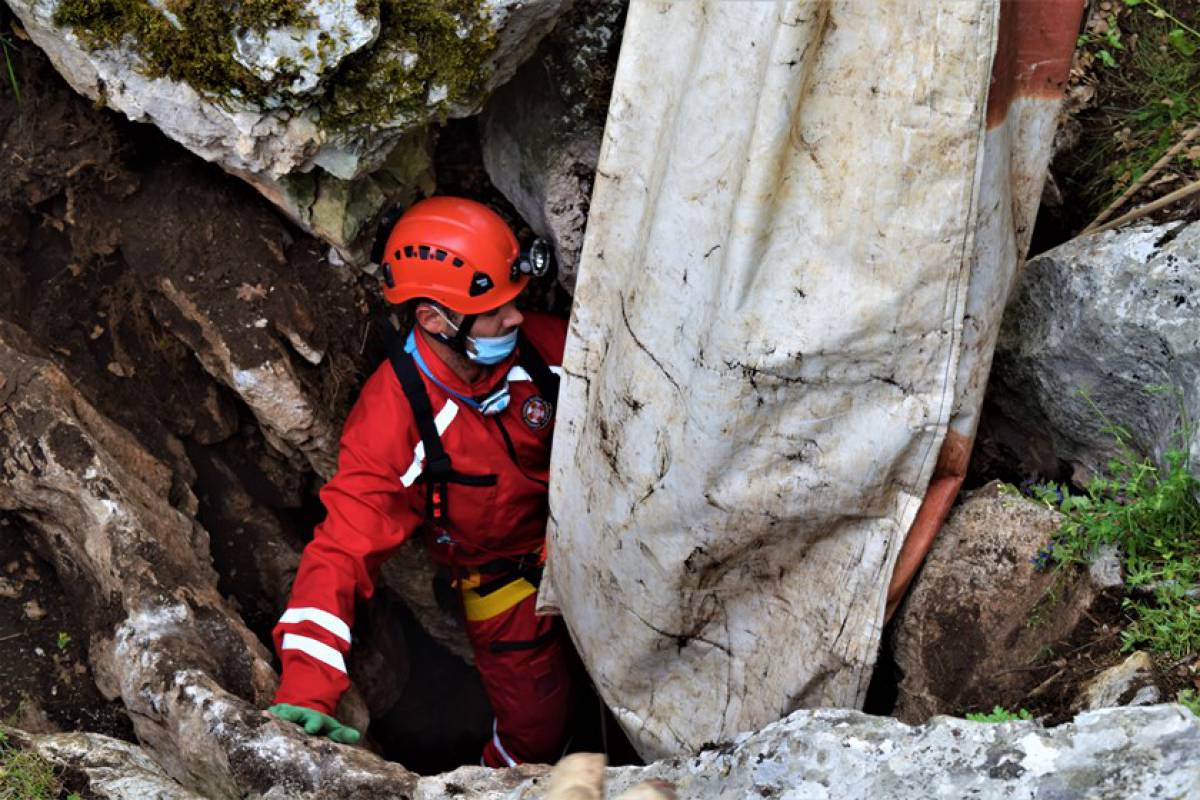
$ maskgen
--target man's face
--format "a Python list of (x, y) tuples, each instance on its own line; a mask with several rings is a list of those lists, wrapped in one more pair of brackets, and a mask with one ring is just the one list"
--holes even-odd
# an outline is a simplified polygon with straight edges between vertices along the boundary
[(487, 337), (502, 336), (507, 334), (521, 325), (524, 319), (514, 300), (507, 303), (494, 310), (478, 315), (471, 332), (472, 336)]

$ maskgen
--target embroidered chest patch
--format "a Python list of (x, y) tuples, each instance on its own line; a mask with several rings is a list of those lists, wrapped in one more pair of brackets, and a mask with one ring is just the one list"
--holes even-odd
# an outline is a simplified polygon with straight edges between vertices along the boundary
[(552, 405), (546, 400), (540, 396), (535, 395), (527, 399), (522, 406), (522, 417), (527, 426), (534, 430), (539, 430), (544, 428), (549, 424), (553, 411)]

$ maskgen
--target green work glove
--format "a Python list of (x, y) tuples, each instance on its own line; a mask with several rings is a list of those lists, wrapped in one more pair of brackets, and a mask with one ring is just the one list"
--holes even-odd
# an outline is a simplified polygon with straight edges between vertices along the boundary
[(359, 731), (351, 727), (343, 725), (331, 716), (305, 707), (288, 704), (277, 704), (267, 708), (268, 712), (283, 720), (296, 723), (302, 726), (307, 734), (326, 736), (335, 742), (346, 744), (356, 744), (362, 736)]

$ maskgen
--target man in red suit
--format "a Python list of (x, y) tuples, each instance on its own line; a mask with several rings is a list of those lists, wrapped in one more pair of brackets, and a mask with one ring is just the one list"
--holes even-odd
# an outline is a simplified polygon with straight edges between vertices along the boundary
[(461, 595), (466, 627), (495, 716), (493, 735), (483, 749), (483, 764), (497, 767), (556, 760), (563, 748), (571, 681), (565, 632), (555, 618), (535, 616), (536, 591), (544, 561), (548, 476), (555, 404), (566, 326), (560, 319), (519, 311), (514, 303), (533, 270), (507, 224), (487, 206), (460, 198), (434, 197), (415, 204), (394, 224), (380, 261), (387, 301), (412, 304), (416, 323), (408, 337), (393, 336), (388, 358), (364, 385), (342, 433), (337, 472), (320, 493), (328, 514), (304, 552), (287, 609), (273, 633), (284, 671), (271, 713), (339, 742), (354, 743), (360, 734), (330, 716), (349, 684), (344, 657), (350, 646), (355, 602), (371, 597), (380, 566), (410, 535), (423, 528), (433, 560), (447, 570)]

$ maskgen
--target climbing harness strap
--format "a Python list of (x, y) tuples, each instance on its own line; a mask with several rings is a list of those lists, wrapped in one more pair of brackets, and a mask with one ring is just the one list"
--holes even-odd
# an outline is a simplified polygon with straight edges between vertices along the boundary
[(517, 361), (525, 370), (538, 388), (540, 394), (551, 404), (556, 404), (559, 392), (560, 380), (547, 365), (538, 352), (522, 331), (518, 331)]
[[(466, 475), (455, 471), (438, 433), (430, 400), (417, 363), (390, 322), (384, 318), (381, 327), (390, 362), (410, 405), (424, 447), (425, 467), (419, 479), (427, 483), (426, 519), (440, 527), (448, 520), (448, 483), (478, 486), (490, 486), (496, 483), (497, 475)], [(482, 621), (502, 613), (536, 592), (541, 581), (545, 557), (544, 547), (540, 552), (495, 559), (473, 569), (454, 569), (449, 582), (461, 591), (466, 618), (471, 621)], [(522, 332), (518, 335), (518, 362), (526, 371), (542, 396), (553, 405), (557, 400), (559, 380)], [(447, 534), (445, 543), (453, 544)]]
[(440, 525), (447, 521), (449, 509), (447, 485), (453, 483), (474, 486), (493, 486), (497, 480), (497, 474), (467, 475), (453, 470), (450, 458), (443, 446), (437, 430), (428, 394), (413, 358), (405, 350), (390, 321), (382, 320), (384, 339), (390, 361), (412, 410), (424, 448), (425, 467), (420, 477), (427, 485), (426, 519)]

